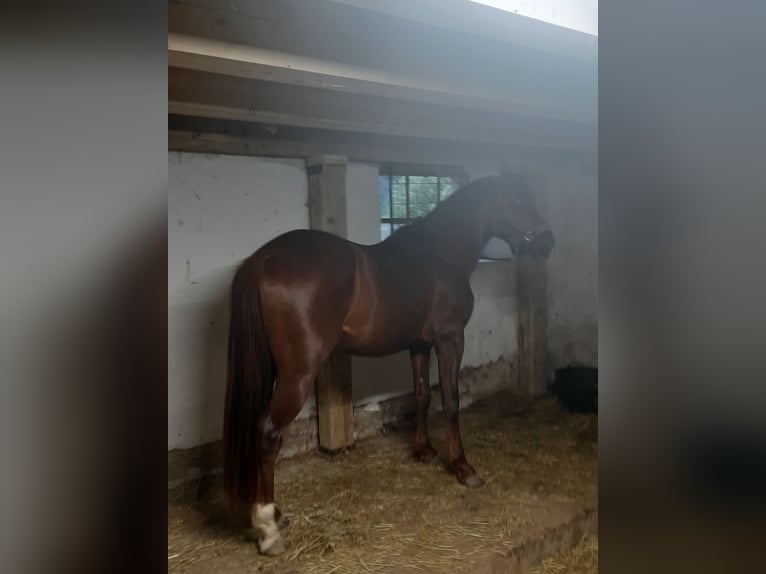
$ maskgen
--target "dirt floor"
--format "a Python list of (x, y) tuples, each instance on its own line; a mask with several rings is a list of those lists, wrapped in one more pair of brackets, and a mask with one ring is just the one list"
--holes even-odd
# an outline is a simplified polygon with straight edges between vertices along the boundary
[[(597, 424), (596, 415), (571, 415), (551, 399), (529, 400), (503, 393), (469, 407), (460, 415), (466, 457), (488, 484), (473, 491), (459, 485), (442, 460), (426, 465), (411, 458), (412, 431), (391, 430), (331, 459), (318, 453), (281, 461), (277, 466), (276, 503), (291, 522), (283, 534), (288, 550), (277, 558), (261, 557), (247, 532), (229, 530), (220, 521), (220, 492), (217, 478), (185, 486), (168, 493), (168, 571), (197, 573), (260, 572), (288, 573), (415, 572), (439, 573), (450, 572), (514, 572), (536, 563), (536, 573), (597, 572), (597, 540), (593, 535), (597, 505)], [(432, 443), (443, 458), (447, 448), (442, 416), (435, 412), (431, 418)]]

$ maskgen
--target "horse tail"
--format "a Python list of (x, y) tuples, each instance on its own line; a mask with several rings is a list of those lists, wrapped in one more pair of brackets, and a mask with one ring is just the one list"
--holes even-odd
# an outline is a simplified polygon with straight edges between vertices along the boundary
[(256, 497), (258, 463), (261, 459), (260, 425), (266, 414), (272, 396), (274, 376), (273, 360), (264, 328), (259, 289), (253, 278), (252, 270), (242, 266), (237, 272), (232, 284), (227, 367), (227, 385), (225, 401), (223, 451), (224, 489), (232, 518), (239, 519), (249, 515), (250, 506)]

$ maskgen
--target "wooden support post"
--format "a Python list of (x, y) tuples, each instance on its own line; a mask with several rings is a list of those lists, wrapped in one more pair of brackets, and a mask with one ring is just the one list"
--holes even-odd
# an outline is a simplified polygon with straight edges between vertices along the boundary
[(547, 327), (547, 301), (546, 297), (547, 275), (547, 264), (545, 259), (536, 259), (528, 255), (521, 255), (518, 259), (517, 275), (518, 281), (518, 328), (519, 374), (520, 388), (522, 392), (531, 396), (540, 396), (547, 392), (547, 370), (546, 361), (548, 332)]
[(320, 368), (317, 379), (318, 433), (319, 448), (330, 453), (334, 453), (342, 449), (353, 446), (353, 413), (351, 375), (351, 356), (340, 351), (335, 351), (328, 360)]
[[(351, 358), (348, 354), (337, 351), (320, 367), (317, 379), (317, 397), (319, 448), (331, 453), (353, 445), (353, 415), (351, 371)], [(347, 237), (346, 194), (346, 158), (341, 156), (322, 156), (306, 160), (309, 185), (309, 197), (310, 227), (332, 233), (343, 237)]]

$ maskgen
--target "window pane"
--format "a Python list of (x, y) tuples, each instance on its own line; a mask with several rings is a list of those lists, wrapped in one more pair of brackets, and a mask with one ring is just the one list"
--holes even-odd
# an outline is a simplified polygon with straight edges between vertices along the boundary
[(437, 178), (428, 176), (410, 176), (410, 217), (414, 218), (426, 216), (436, 205), (437, 201)]
[(393, 210), (392, 217), (397, 218), (403, 218), (407, 217), (406, 206), (406, 178), (403, 176), (392, 176), (392, 196)]
[(389, 223), (381, 223), (380, 226), (381, 237), (381, 241), (382, 241), (388, 238), (391, 234), (391, 224)]
[(390, 218), (391, 216), (390, 212), (389, 189), (389, 176), (379, 176), (379, 191), (380, 213), (381, 218)]
[(456, 185), (452, 177), (440, 177), (440, 191), (441, 199), (447, 198), (456, 189)]

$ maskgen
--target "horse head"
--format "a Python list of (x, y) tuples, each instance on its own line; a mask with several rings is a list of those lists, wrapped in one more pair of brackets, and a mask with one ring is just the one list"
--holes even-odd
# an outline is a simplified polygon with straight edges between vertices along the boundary
[(549, 226), (538, 210), (535, 200), (523, 175), (505, 173), (492, 179), (493, 191), (491, 205), (487, 215), (490, 234), (508, 243), (514, 255), (529, 254), (537, 258), (546, 258), (550, 253), (555, 243), (554, 238)]

